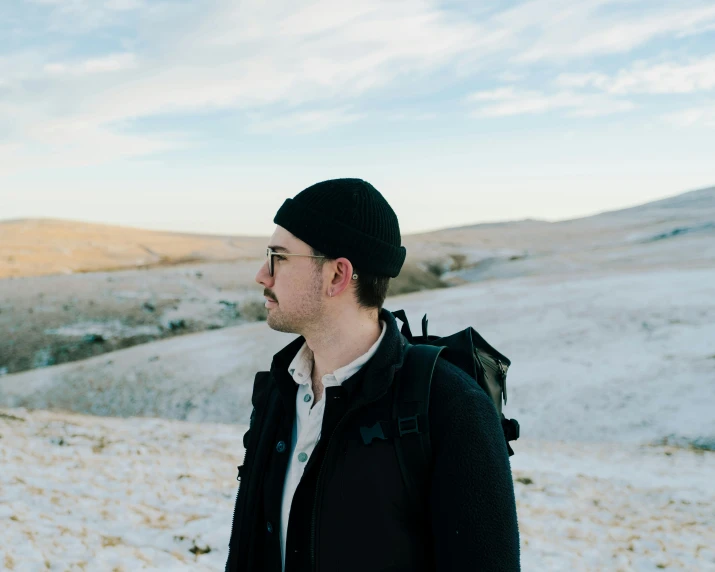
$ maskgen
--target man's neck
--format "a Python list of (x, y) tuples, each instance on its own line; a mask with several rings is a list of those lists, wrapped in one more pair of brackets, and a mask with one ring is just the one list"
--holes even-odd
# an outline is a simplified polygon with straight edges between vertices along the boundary
[(319, 332), (312, 336), (306, 336), (306, 342), (313, 353), (314, 358), (312, 379), (315, 398), (314, 402), (320, 401), (318, 396), (322, 397), (323, 390), (322, 377), (350, 363), (367, 352), (381, 335), (382, 327), (378, 319), (372, 319), (365, 317), (359, 320), (344, 320), (336, 319), (320, 328)]
[(317, 371), (314, 364), (312, 376), (312, 388), (314, 397), (312, 403), (311, 408), (318, 402), (322, 399), (322, 397), (324, 390), (324, 386), (322, 380), (322, 376)]

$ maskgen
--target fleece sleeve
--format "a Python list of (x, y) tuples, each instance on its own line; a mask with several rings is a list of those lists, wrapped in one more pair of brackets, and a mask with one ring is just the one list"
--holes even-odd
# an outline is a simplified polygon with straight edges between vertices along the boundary
[(430, 502), (436, 570), (440, 572), (460, 571), (511, 572), (520, 570), (520, 548), (514, 490), (508, 454), (498, 414), (491, 400), (479, 386), (459, 369), (441, 358), (435, 370), (431, 391), (429, 418), (434, 465), (430, 490)]

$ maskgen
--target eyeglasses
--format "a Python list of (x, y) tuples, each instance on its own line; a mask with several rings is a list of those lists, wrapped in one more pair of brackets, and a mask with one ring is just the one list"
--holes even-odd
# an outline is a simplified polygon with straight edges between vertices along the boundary
[(268, 261), (268, 265), (269, 275), (273, 278), (274, 274), (273, 256), (280, 256), (278, 257), (289, 256), (307, 257), (318, 258), (327, 258), (324, 256), (298, 254), (280, 253), (275, 251), (270, 248), (266, 248), (266, 256)]

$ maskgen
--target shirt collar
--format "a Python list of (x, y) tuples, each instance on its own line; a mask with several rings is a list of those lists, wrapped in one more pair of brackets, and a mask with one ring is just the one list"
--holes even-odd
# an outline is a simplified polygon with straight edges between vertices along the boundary
[[(382, 330), (379, 337), (366, 353), (360, 356), (350, 363), (337, 369), (331, 374), (325, 375), (323, 379), (324, 386), (331, 386), (340, 385), (347, 379), (356, 373), (377, 351), (379, 346), (385, 335), (387, 327), (385, 320), (380, 320)], [(313, 353), (305, 342), (293, 359), (288, 367), (288, 372), (297, 384), (307, 384), (311, 381), (311, 377), (314, 361)]]

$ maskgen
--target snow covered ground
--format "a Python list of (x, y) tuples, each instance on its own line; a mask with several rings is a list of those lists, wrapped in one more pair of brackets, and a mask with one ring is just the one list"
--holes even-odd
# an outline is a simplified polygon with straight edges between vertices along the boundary
[[(391, 299), (391, 308), (405, 307), (417, 330), (423, 312), (428, 312), (431, 332), (444, 334), (471, 324), (513, 360), (506, 413), (520, 420), (525, 437), (517, 442), (513, 459), (525, 570), (715, 570), (715, 453), (711, 452), (715, 432), (715, 269), (689, 270), (590, 275), (567, 279), (536, 277), (494, 281)], [(270, 355), (292, 337), (270, 331), (264, 323), (243, 326), (144, 345), (78, 363), (9, 376), (0, 380), (0, 394), (6, 406), (75, 408), (106, 415), (154, 415), (195, 419), (204, 423), (145, 418), (124, 419), (15, 408), (0, 414), (0, 517), (7, 526), (0, 562), (7, 570), (220, 570), (225, 560), (243, 431), (253, 373), (270, 363)]]
[[(508, 402), (504, 413), (520, 420), (525, 435), (550, 440), (641, 442), (667, 440), (715, 448), (715, 274), (713, 268), (629, 273), (595, 273), (569, 277), (535, 276), (489, 281), (443, 290), (421, 292), (387, 300), (389, 309), (404, 308), (417, 331), (423, 314), (428, 313), (430, 333), (445, 335), (471, 325), (514, 362), (508, 376)], [(60, 408), (82, 413), (121, 416), (154, 416), (195, 421), (247, 423), (250, 412), (250, 393), (255, 372), (269, 367), (272, 355), (294, 336), (274, 332), (261, 322), (146, 344), (79, 362), (0, 377), (0, 406), (35, 408)]]
[[(0, 519), (3, 523), (3, 541), (0, 547), (0, 569), (33, 572), (41, 570), (133, 571), (138, 570), (222, 570), (225, 562), (236, 486), (236, 467), (242, 456), (240, 437), (246, 426), (196, 423), (155, 419), (126, 419), (4, 408), (0, 413)], [(523, 570), (603, 570), (642, 571), (663, 569), (693, 571), (715, 570), (715, 453), (665, 446), (557, 443), (527, 439), (519, 441), (519, 453), (512, 459), (522, 540)]]
[(513, 362), (508, 375), (508, 402), (504, 414), (518, 418), (526, 435), (546, 440), (644, 442), (666, 439), (715, 449), (715, 268), (624, 273), (591, 273), (569, 278), (535, 277), (490, 281), (432, 293), (417, 293), (401, 300), (417, 331), (423, 314), (428, 314), (430, 332), (441, 336), (471, 325)]
[[(426, 311), (431, 333), (446, 334), (471, 324), (511, 359), (507, 415), (520, 419), (524, 437), (516, 443), (512, 465), (516, 481), (524, 570), (715, 570), (715, 451), (715, 376), (715, 269), (593, 274), (567, 278), (533, 277), (490, 281), (446, 290), (418, 293), (390, 300), (390, 309), (405, 308), (415, 330)], [(271, 355), (293, 336), (272, 332), (262, 323), (161, 341), (66, 365), (0, 378), (0, 401), (11, 406), (0, 419), (0, 516), (7, 530), (0, 552), (0, 562), (7, 570), (221, 570), (225, 560), (236, 482), (236, 467), (242, 458), (241, 437), (248, 414), (253, 372), (269, 365)], [(195, 421), (84, 416), (41, 410), (52, 406), (106, 415), (175, 417)]]
[(3, 541), (0, 547), (0, 569), (34, 572), (41, 570), (133, 571), (143, 569), (176, 570), (220, 570), (225, 562), (236, 487), (236, 469), (243, 452), (240, 438), (246, 426), (236, 425), (192, 424), (155, 419), (132, 420), (53, 413), (42, 411), (0, 410), (0, 519), (3, 523)]

